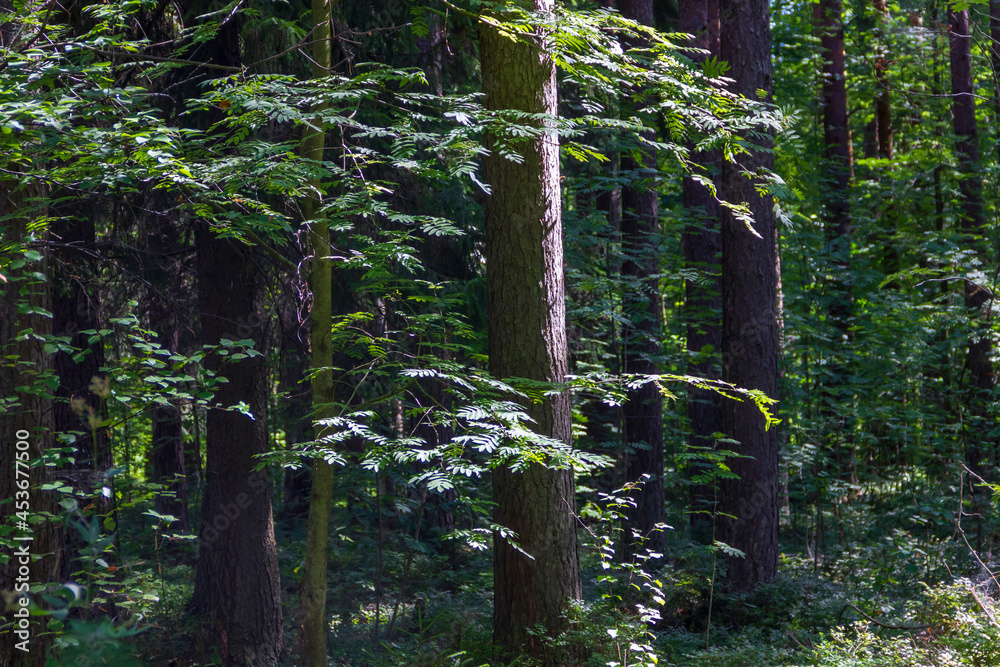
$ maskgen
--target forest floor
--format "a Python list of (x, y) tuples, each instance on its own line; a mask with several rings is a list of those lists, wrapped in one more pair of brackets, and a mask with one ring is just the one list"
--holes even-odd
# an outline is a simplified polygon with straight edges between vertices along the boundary
[[(559, 641), (580, 666), (670, 665), (715, 667), (967, 665), (979, 667), (1000, 665), (1000, 610), (997, 581), (990, 573), (990, 524), (965, 520), (960, 531), (943, 496), (931, 503), (916, 492), (888, 503), (873, 499), (831, 503), (824, 511), (783, 516), (781, 564), (777, 578), (750, 594), (730, 594), (724, 584), (724, 555), (677, 530), (669, 530), (663, 555), (623, 566), (602, 561), (588, 531), (582, 531), (585, 599), (571, 614), (570, 629)], [(333, 531), (330, 566), (331, 664), (354, 667), (499, 666), (491, 657), (492, 554), (452, 542), (412, 540), (401, 531), (385, 537), (380, 551), (376, 533), (362, 523), (346, 520)], [(187, 546), (162, 548), (152, 552), (138, 544), (131, 567), (134, 590), (143, 588), (156, 600), (143, 606), (145, 631), (124, 640), (142, 664), (204, 665), (221, 664), (205, 628), (185, 611), (193, 586), (194, 552)], [(294, 653), (296, 588), (305, 542), (301, 520), (277, 522), (286, 606), (285, 613), (289, 655)], [(521, 659), (510, 666), (529, 667), (530, 661)]]

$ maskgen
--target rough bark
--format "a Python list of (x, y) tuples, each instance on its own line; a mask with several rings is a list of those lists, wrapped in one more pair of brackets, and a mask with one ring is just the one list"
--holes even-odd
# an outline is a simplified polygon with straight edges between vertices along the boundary
[[(621, 240), (624, 257), (621, 270), (625, 292), (624, 303), (627, 323), (623, 328), (622, 370), (626, 374), (656, 375), (661, 371), (654, 359), (660, 352), (659, 340), (658, 217), (658, 192), (654, 189), (657, 168), (655, 152), (643, 149), (638, 160), (629, 155), (621, 158), (621, 170), (631, 174), (631, 180), (622, 190)], [(656, 384), (649, 383), (628, 392), (622, 410), (625, 447), (625, 482), (637, 482), (645, 478), (643, 485), (631, 494), (636, 504), (627, 511), (627, 519), (630, 529), (625, 531), (629, 547), (646, 539), (649, 548), (660, 551), (663, 536), (656, 526), (665, 522), (662, 397)], [(652, 0), (619, 0), (619, 11), (624, 17), (652, 27), (654, 19)], [(655, 132), (648, 131), (649, 138), (655, 138)]]
[[(524, 161), (519, 164), (496, 154), (496, 137), (487, 136), (486, 181), (493, 188), (485, 208), (490, 370), (498, 378), (518, 377), (551, 382), (563, 382), (567, 369), (558, 140), (554, 133), (546, 133), (543, 138), (520, 142), (516, 147)], [(498, 536), (495, 540), (494, 573), (494, 643), (505, 658), (525, 651), (548, 665), (566, 663), (540, 639), (527, 632), (539, 623), (553, 636), (566, 624), (562, 616), (569, 600), (582, 596), (574, 508), (574, 482), (572, 470), (554, 469), (533, 463), (520, 473), (503, 466), (493, 473), (495, 521), (515, 531), (521, 548), (532, 556), (531, 560)], [(486, 106), (491, 111), (506, 109), (555, 114), (557, 110), (555, 66), (539, 45), (513, 41), (483, 23), (480, 27), (481, 62)], [(565, 392), (525, 407), (535, 421), (536, 432), (567, 443), (571, 440), (570, 398)], [(552, 0), (537, 0), (535, 10), (552, 11)]]
[[(721, 350), (721, 296), (719, 208), (708, 187), (687, 176), (682, 184), (682, 200), (690, 219), (683, 232), (682, 241), (685, 265), (701, 274), (703, 281), (688, 280), (685, 284), (685, 316), (687, 320), (686, 345), (689, 357), (688, 374), (709, 379), (720, 379), (718, 356)], [(697, 62), (719, 54), (719, 0), (680, 0), (679, 5), (679, 29), (695, 37), (691, 45), (709, 52), (690, 56)], [(722, 431), (720, 397), (715, 391), (690, 390), (687, 411), (691, 426), (690, 447), (701, 449), (714, 449), (714, 434)], [(711, 485), (695, 484), (691, 488), (691, 525), (698, 539), (706, 539), (711, 511), (715, 495)], [(704, 170), (702, 175), (717, 183), (721, 166), (719, 151), (697, 152), (692, 158)], [(697, 476), (707, 471), (704, 465), (694, 464), (691, 476)]]
[[(740, 166), (726, 162), (722, 171), (722, 194), (726, 201), (749, 203), (759, 239), (727, 210), (722, 214), (722, 331), (723, 379), (740, 387), (757, 389), (772, 397), (776, 395), (777, 355), (775, 228), (771, 197), (760, 197), (743, 170), (754, 173), (760, 168), (771, 168), (772, 158), (764, 149), (743, 157)], [(765, 419), (751, 402), (726, 400), (722, 405), (723, 432), (740, 443), (735, 450), (742, 456), (729, 462), (739, 478), (720, 482), (718, 511), (735, 519), (719, 516), (718, 539), (745, 553), (745, 557), (728, 559), (729, 584), (735, 590), (746, 590), (773, 578), (777, 570), (778, 504), (778, 448), (775, 430), (765, 430)], [(771, 91), (769, 9), (767, 0), (720, 0), (720, 55), (731, 67), (729, 75), (735, 80), (735, 91), (756, 100), (758, 90)], [(760, 148), (770, 148), (769, 139)]]
[[(959, 166), (959, 192), (961, 204), (961, 227), (966, 236), (966, 243), (981, 259), (987, 255), (981, 239), (984, 223), (977, 122), (975, 112), (975, 96), (971, 57), (971, 42), (969, 14), (967, 9), (960, 12), (949, 10), (949, 46), (954, 129)], [(986, 287), (966, 279), (964, 286), (965, 303), (976, 326), (985, 329), (971, 335), (966, 360), (971, 390), (970, 413), (973, 418), (966, 454), (970, 467), (977, 468), (982, 455), (982, 448), (979, 443), (987, 414), (986, 400), (995, 382), (991, 359), (992, 349), (989, 332), (985, 328), (990, 318), (982, 315), (981, 310), (988, 311), (992, 305), (992, 295)]]
[[(218, 386), (206, 419), (206, 466), (198, 558), (192, 608), (206, 619), (208, 632), (227, 665), (276, 665), (282, 653), (282, 612), (271, 499), (271, 481), (266, 470), (254, 472), (259, 461), (255, 456), (268, 450), (266, 397), (269, 390), (263, 356), (234, 361), (212, 353), (205, 360), (206, 368), (229, 381)], [(252, 324), (260, 321), (261, 275), (245, 246), (235, 239), (219, 239), (205, 220), (195, 222), (198, 277), (198, 299), (203, 344), (218, 345), (221, 339), (254, 339), (257, 349), (264, 349), (263, 330)], [(239, 20), (235, 18), (226, 22), (206, 46), (215, 63), (237, 66), (240, 61)], [(245, 402), (252, 417), (229, 408)], [(188, 6), (191, 13), (206, 11), (203, 6)]]
[[(15, 521), (15, 512), (25, 511), (33, 517), (42, 512), (60, 513), (53, 492), (40, 492), (39, 485), (52, 481), (51, 469), (41, 466), (32, 467), (25, 478), (21, 453), (27, 454), (27, 461), (37, 460), (54, 442), (52, 403), (50, 395), (19, 389), (36, 385), (44, 374), (51, 372), (51, 356), (45, 353), (42, 337), (51, 334), (51, 320), (42, 313), (51, 310), (49, 283), (32, 279), (31, 272), (47, 273), (45, 260), (6, 272), (6, 282), (0, 281), (0, 397), (4, 402), (0, 415), (0, 432), (4, 441), (0, 451), (0, 498), (14, 501), (0, 504), (0, 523), (7, 524)], [(6, 595), (25, 583), (33, 585), (60, 580), (60, 533), (50, 521), (31, 525), (31, 541), (19, 541), (9, 561), (0, 565), (0, 625), (15, 621), (14, 613), (21, 606), (12, 599), (8, 605)], [(0, 632), (0, 666), (40, 666), (46, 663), (49, 641), (39, 635), (44, 632), (44, 623), (33, 616), (29, 622), (28, 651), (24, 652), (14, 646), (24, 639), (8, 631)], [(2, 235), (3, 241), (23, 244), (27, 237), (27, 217), (6, 219)], [(0, 217), (24, 208), (21, 194), (7, 188), (14, 184), (0, 182)], [(31, 307), (30, 315), (18, 310), (19, 301)], [(26, 565), (30, 572), (26, 578), (19, 578), (21, 565)], [(29, 555), (26, 562), (17, 552), (24, 546)], [(24, 490), (20, 485), (26, 478), (30, 487)], [(23, 336), (23, 332), (30, 329), (36, 336)]]
[(833, 278), (828, 284), (829, 292), (826, 309), (833, 327), (832, 334), (837, 342), (834, 358), (830, 360), (830, 379), (824, 384), (825, 402), (824, 410), (829, 413), (832, 425), (829, 437), (835, 463), (835, 474), (851, 482), (856, 481), (856, 467), (850, 423), (844, 416), (840, 388), (847, 373), (846, 358), (851, 340), (852, 292), (849, 280), (851, 260), (851, 228), (850, 185), (853, 169), (853, 159), (848, 117), (842, 4), (840, 0), (823, 0), (815, 6), (814, 19), (821, 43), (822, 71), (821, 105), (823, 114), (825, 173), (822, 195), (827, 252)]
[[(992, 69), (994, 90), (994, 121), (997, 127), (998, 137), (1000, 137), (1000, 0), (990, 0), (989, 4), (990, 46), (989, 50)], [(995, 140), (999, 159), (1000, 157), (1000, 138), (996, 138)]]
[[(207, 368), (228, 381), (218, 386), (207, 416), (206, 479), (195, 586), (192, 608), (206, 617), (226, 665), (277, 665), (282, 647), (280, 583), (271, 506), (271, 483), (267, 470), (253, 471), (259, 462), (254, 456), (267, 451), (266, 405), (267, 379), (262, 356), (233, 361), (212, 353), (204, 360)], [(203, 343), (217, 346), (222, 339), (254, 338), (258, 349), (264, 348), (260, 329), (254, 329), (249, 336), (240, 336), (235, 328), (259, 316), (260, 276), (245, 247), (237, 240), (217, 238), (206, 222), (196, 228), (199, 300)], [(250, 416), (231, 409), (242, 402), (249, 407)]]
[[(144, 236), (147, 240), (148, 262), (144, 275), (147, 286), (147, 297), (145, 301), (149, 326), (157, 335), (157, 344), (173, 353), (180, 352), (180, 334), (186, 313), (179, 307), (179, 295), (184, 292), (183, 270), (180, 258), (181, 245), (177, 222), (168, 214), (150, 220)], [(165, 488), (155, 499), (155, 508), (158, 513), (176, 517), (177, 521), (170, 524), (171, 531), (190, 531), (188, 508), (189, 496), (185, 465), (182, 412), (179, 401), (153, 407), (152, 413), (152, 445), (150, 453), (154, 480)], [(161, 210), (169, 210), (165, 197), (160, 196)]]
[(874, 125), (877, 155), (881, 158), (889, 159), (893, 158), (893, 136), (891, 94), (891, 87), (889, 75), (890, 59), (885, 42), (888, 19), (888, 10), (885, 0), (872, 0), (873, 7), (877, 13), (876, 17), (874, 66), (876, 82), (876, 92)]

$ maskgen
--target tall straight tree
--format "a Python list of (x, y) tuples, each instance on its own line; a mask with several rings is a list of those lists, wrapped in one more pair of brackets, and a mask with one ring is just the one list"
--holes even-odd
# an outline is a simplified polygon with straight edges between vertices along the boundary
[[(760, 390), (772, 398), (776, 395), (778, 348), (776, 297), (775, 223), (770, 196), (762, 196), (755, 190), (756, 181), (746, 176), (772, 167), (771, 140), (766, 134), (759, 134), (749, 155), (740, 156), (739, 163), (724, 162), (720, 187), (726, 202), (747, 202), (754, 220), (754, 231), (725, 208), (722, 215), (722, 335), (723, 379), (739, 387)], [(743, 552), (745, 557), (729, 559), (729, 582), (734, 589), (750, 589), (775, 577), (778, 557), (778, 443), (774, 429), (768, 429), (764, 418), (749, 401), (723, 401), (722, 408), (723, 433), (741, 443), (736, 449), (740, 456), (729, 463), (739, 478), (722, 480), (719, 491), (719, 540)], [(769, 0), (720, 0), (720, 57), (730, 65), (729, 75), (734, 79), (734, 91), (755, 101), (762, 90), (769, 96), (772, 86), (771, 78)]]
[[(277, 665), (282, 648), (280, 580), (271, 505), (271, 484), (266, 470), (255, 472), (257, 454), (267, 452), (268, 436), (266, 425), (267, 376), (262, 355), (233, 362), (212, 353), (206, 359), (206, 367), (228, 380), (217, 389), (207, 416), (205, 488), (196, 575), (192, 607), (209, 619), (224, 661), (227, 665)], [(254, 320), (258, 313), (261, 279), (247, 247), (237, 240), (217, 238), (206, 222), (196, 228), (199, 299), (203, 343), (218, 346), (222, 339), (238, 340), (237, 325)], [(253, 337), (261, 348), (260, 329), (242, 338)], [(240, 404), (248, 406), (249, 415), (233, 409)]]
[(843, 474), (851, 481), (856, 481), (856, 466), (850, 432), (850, 425), (844, 417), (841, 387), (847, 375), (844, 356), (851, 337), (852, 291), (850, 283), (851, 237), (852, 221), (849, 190), (853, 169), (853, 159), (849, 128), (845, 66), (844, 31), (841, 0), (821, 0), (814, 8), (814, 21), (820, 38), (823, 77), (820, 101), (823, 115), (824, 165), (825, 177), (822, 190), (825, 232), (833, 279), (828, 282), (829, 296), (826, 309), (833, 326), (837, 342), (835, 356), (830, 365), (830, 379), (823, 385), (827, 400), (825, 410), (830, 413), (834, 423), (829, 432), (837, 474)]
[[(969, 10), (956, 11), (952, 8), (949, 12), (949, 47), (954, 130), (960, 171), (959, 190), (962, 209), (960, 225), (976, 255), (981, 258), (985, 255), (980, 239), (984, 226), (982, 190), (982, 179), (980, 173), (977, 122), (975, 112), (975, 96), (972, 67)], [(986, 417), (986, 396), (993, 386), (993, 371), (991, 359), (991, 339), (988, 329), (973, 335), (969, 342), (966, 364), (970, 378), (973, 397), (970, 412), (978, 421)], [(985, 304), (988, 308), (992, 301), (990, 293), (984, 286), (967, 279), (964, 286), (965, 303), (975, 320), (980, 320), (978, 309)], [(981, 422), (972, 424), (973, 431), (966, 454), (971, 466), (977, 467), (982, 454), (978, 441), (980, 436), (978, 430), (983, 427)]]
[(891, 61), (886, 43), (889, 17), (886, 0), (872, 0), (872, 5), (876, 12), (876, 26), (874, 31), (875, 43), (874, 65), (876, 84), (875, 114), (873, 124), (876, 153), (878, 157), (888, 159), (893, 158), (893, 137), (891, 91), (889, 72)]
[(851, 219), (849, 187), (853, 169), (853, 160), (848, 115), (845, 64), (844, 31), (841, 0), (822, 0), (814, 6), (816, 27), (820, 37), (823, 81), (821, 91), (821, 104), (823, 115), (824, 153), (830, 172), (825, 194), (826, 225), (831, 232), (828, 236), (839, 246), (850, 243)]
[[(236, 360), (213, 353), (206, 356), (205, 367), (227, 380), (217, 388), (207, 417), (205, 487), (192, 608), (208, 620), (225, 665), (277, 665), (282, 651), (282, 614), (279, 573), (271, 503), (271, 483), (267, 471), (255, 471), (258, 455), (268, 451), (266, 419), (267, 376), (263, 355)], [(195, 222), (200, 320), (203, 343), (215, 347), (223, 340), (253, 339), (260, 349), (264, 344), (262, 328), (249, 325), (259, 321), (262, 278), (247, 246), (234, 238), (219, 238), (207, 221)], [(236, 16), (222, 25), (209, 44), (216, 65), (239, 65), (239, 22)], [(193, 15), (203, 15), (213, 7), (188, 6)], [(245, 404), (248, 414), (234, 409)]]
[[(40, 458), (55, 442), (52, 401), (40, 388), (45, 375), (52, 373), (52, 355), (46, 353), (44, 336), (51, 335), (52, 323), (46, 312), (51, 310), (50, 285), (35, 274), (45, 274), (47, 261), (41, 257), (20, 268), (5, 268), (5, 277), (0, 282), (0, 398), (4, 401), (0, 421), (5, 440), (0, 452), (0, 497), (11, 501), (0, 504), (0, 522), (6, 527), (15, 523), (16, 512), (26, 512), (35, 518), (45, 511), (58, 515), (55, 493), (40, 490), (42, 485), (53, 481), (52, 468), (40, 465), (29, 468), (28, 489), (20, 488), (26, 478), (18, 461), (24, 454), (32, 461)], [(31, 541), (18, 542), (18, 547), (41, 558), (27, 558), (9, 550), (10, 559), (0, 565), (0, 593), (13, 592), (25, 579), (20, 567), (27, 566), (31, 583), (45, 583), (63, 580), (59, 570), (63, 531), (57, 531), (53, 521), (31, 524)], [(28, 229), (30, 216), (21, 214), (29, 210), (25, 191), (17, 189), (15, 182), (4, 179), (0, 183), (0, 243), (14, 245), (19, 251), (28, 249), (32, 239)], [(29, 625), (30, 651), (19, 650), (14, 646), (27, 638), (6, 629), (0, 634), (0, 667), (45, 665), (50, 641), (38, 623)], [(16, 620), (14, 614), (21, 606), (12, 600), (3, 605), (0, 623), (6, 624)], [(9, 37), (0, 30), (0, 37), (5, 40)], [(13, 172), (18, 166), (5, 164)]]
[[(175, 354), (180, 351), (181, 324), (190, 313), (184, 313), (180, 306), (178, 295), (185, 293), (182, 262), (177, 259), (177, 253), (181, 248), (180, 229), (175, 215), (155, 215), (144, 221), (142, 234), (145, 238), (148, 261), (145, 277), (147, 283), (145, 305), (150, 328), (157, 333), (157, 341), (163, 348)], [(188, 508), (188, 487), (185, 475), (184, 440), (180, 403), (176, 401), (154, 407), (152, 411), (152, 444), (149, 455), (152, 465), (153, 479), (167, 488), (156, 497), (155, 508), (160, 514), (174, 516), (178, 521), (170, 525), (173, 530), (190, 531)], [(167, 210), (165, 192), (158, 192), (153, 195), (158, 211)]]
[[(563, 267), (559, 146), (554, 130), (513, 145), (521, 160), (515, 161), (498, 153), (496, 136), (487, 136), (486, 181), (492, 190), (485, 207), (489, 356), (491, 372), (498, 378), (516, 377), (561, 383), (567, 372), (566, 312)], [(519, 473), (502, 466), (492, 475), (496, 522), (515, 531), (520, 546), (530, 558), (497, 535), (494, 545), (494, 639), (499, 651), (507, 657), (526, 651), (549, 665), (562, 663), (543, 639), (528, 632), (540, 624), (553, 636), (565, 623), (563, 616), (569, 600), (582, 597), (574, 505), (574, 478), (572, 469), (554, 469), (535, 462)], [(557, 114), (556, 66), (545, 51), (544, 37), (536, 36), (533, 41), (514, 41), (485, 21), (480, 23), (481, 64), (486, 108), (491, 111), (514, 110), (537, 114)], [(571, 441), (571, 407), (569, 394), (561, 393), (525, 406), (539, 433), (567, 443)], [(552, 12), (553, 0), (536, 0), (532, 8), (540, 12)]]
[(999, 138), (994, 139), (999, 158), (1000, 156), (1000, 0), (990, 0), (989, 4), (990, 46), (989, 50), (994, 80), (994, 120)]
[[(889, 12), (886, 0), (872, 0), (872, 6), (875, 11), (875, 20), (873, 32), (874, 44), (872, 61), (876, 87), (874, 103), (874, 117), (866, 129), (865, 142), (865, 158), (892, 159), (894, 154), (894, 139), (890, 68), (893, 62), (888, 45), (889, 29)], [(884, 219), (881, 225), (876, 225), (875, 244), (883, 246), (881, 257), (881, 270), (887, 275), (897, 272), (900, 268), (898, 248), (890, 240), (898, 225), (896, 207), (886, 206), (884, 210), (876, 211), (876, 219)]]
[[(93, 217), (83, 212), (79, 199), (72, 204), (49, 208), (63, 217), (50, 225), (50, 244), (56, 249), (50, 254), (53, 286), (51, 295), (53, 335), (67, 338), (74, 352), (60, 351), (53, 354), (52, 365), (59, 379), (53, 406), (53, 426), (57, 433), (70, 438), (75, 452), (73, 459), (62, 471), (75, 487), (95, 499), (96, 514), (108, 514), (112, 508), (111, 495), (100, 492), (105, 485), (110, 488), (112, 483), (106, 476), (114, 464), (106, 429), (93, 426), (106, 417), (102, 399), (91, 390), (91, 383), (104, 377), (105, 357), (103, 343), (89, 341), (90, 336), (81, 332), (100, 328), (98, 314), (100, 298), (95, 288), (96, 263), (92, 259), (92, 248), (97, 244)], [(71, 526), (64, 526), (63, 553), (60, 558), (60, 578), (67, 579), (79, 569), (79, 551), (86, 545), (79, 532)]]
[[(326, 614), (328, 537), (334, 478), (333, 465), (322, 458), (316, 458), (313, 466), (307, 532), (306, 560), (303, 584), (303, 647), (305, 664), (311, 667), (321, 667), (327, 664), (327, 632)], [(307, 221), (309, 245), (312, 254), (309, 283), (312, 293), (310, 347), (314, 373), (312, 381), (313, 402), (316, 419), (335, 417), (335, 405), (332, 341), (332, 272), (329, 221), (318, 214), (321, 202), (317, 194), (304, 201), (303, 212)], [(331, 0), (312, 0), (313, 41), (313, 78), (329, 76), (332, 65), (331, 46)], [(322, 162), (325, 146), (325, 128), (309, 125), (304, 132), (302, 154), (309, 159)], [(327, 434), (325, 429), (316, 427), (317, 440)], [(318, 194), (320, 184), (316, 182), (312, 190)], [(323, 109), (321, 102), (315, 110)]]
[[(655, 358), (659, 353), (659, 289), (657, 251), (658, 225), (658, 195), (654, 181), (657, 167), (655, 152), (646, 148), (638, 156), (623, 155), (620, 168), (632, 176), (622, 191), (621, 243), (624, 256), (620, 272), (626, 286), (625, 305), (628, 324), (623, 331), (623, 373), (651, 375), (660, 373)], [(657, 525), (665, 522), (662, 398), (656, 383), (648, 383), (629, 391), (622, 411), (624, 439), (626, 444), (625, 480), (630, 483), (646, 477), (644, 485), (634, 494), (635, 506), (628, 510), (630, 529), (625, 533), (633, 540), (647, 539), (651, 547), (658, 549), (662, 546), (662, 533), (656, 530)], [(654, 23), (653, 0), (619, 0), (619, 10), (623, 17), (651, 27)]]
[[(719, 260), (721, 241), (719, 226), (719, 207), (710, 190), (690, 177), (685, 177), (682, 187), (682, 200), (690, 219), (683, 232), (682, 243), (686, 267), (699, 271), (701, 280), (686, 280), (685, 290), (686, 344), (689, 356), (689, 373), (698, 377), (720, 379), (717, 356), (721, 350), (721, 284)], [(692, 53), (691, 58), (700, 63), (719, 54), (719, 0), (680, 0), (678, 6), (680, 31), (694, 36), (693, 45), (706, 53)], [(688, 400), (688, 415), (691, 425), (690, 445), (700, 448), (713, 448), (715, 433), (721, 432), (721, 396), (715, 391), (692, 389)], [(707, 518), (715, 496), (709, 485), (698, 484), (691, 487), (691, 524), (698, 534), (704, 534), (710, 522)], [(704, 170), (703, 176), (715, 182), (719, 176), (721, 153), (716, 150), (696, 153), (693, 158)], [(696, 466), (692, 472), (696, 475), (706, 471), (704, 466)]]

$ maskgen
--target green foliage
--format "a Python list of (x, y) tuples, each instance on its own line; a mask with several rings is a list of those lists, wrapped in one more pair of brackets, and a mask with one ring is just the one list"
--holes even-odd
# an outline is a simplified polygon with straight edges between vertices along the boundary
[[(332, 257), (345, 298), (330, 331), (337, 354), (338, 414), (321, 440), (286, 441), (282, 432), (260, 465), (280, 474), (320, 459), (339, 464), (331, 554), (343, 571), (333, 628), (339, 661), (351, 664), (481, 665), (490, 662), (487, 550), (496, 534), (516, 544), (518, 536), (492, 521), (487, 474), (498, 465), (573, 467), (594, 552), (593, 594), (570, 611), (571, 631), (557, 641), (595, 664), (764, 665), (990, 665), (1000, 661), (993, 591), (972, 580), (996, 539), (996, 395), (974, 396), (964, 367), (967, 342), (973, 334), (998, 342), (994, 320), (974, 321), (964, 303), (964, 282), (997, 293), (995, 228), (972, 240), (961, 227), (961, 190), (949, 122), (947, 41), (928, 13), (920, 27), (897, 5), (876, 35), (868, 5), (847, 5), (847, 74), (857, 162), (850, 197), (853, 230), (848, 249), (834, 247), (825, 213), (830, 182), (816, 95), (820, 54), (810, 3), (774, 3), (775, 109), (725, 91), (728, 64), (711, 57), (695, 68), (683, 36), (658, 33), (609, 11), (565, 7), (543, 16), (505, 3), (372, 8), (348, 2), (334, 20), (350, 65), (314, 81), (296, 50), (307, 37), (297, 4), (247, 7), (233, 1), (193, 20), (168, 12), (169, 51), (134, 36), (156, 2), (103, 2), (86, 6), (84, 30), (59, 25), (60, 17), (19, 5), (20, 41), (5, 49), (0, 81), (1, 186), (24, 203), (1, 211), (0, 224), (30, 218), (25, 242), (0, 246), (0, 281), (25, 315), (38, 310), (24, 299), (30, 285), (42, 285), (48, 230), (67, 203), (92, 208), (110, 260), (97, 277), (107, 315), (99, 328), (83, 332), (107, 351), (107, 383), (96, 387), (109, 412), (80, 428), (108, 429), (115, 455), (115, 519), (85, 510), (92, 499), (63, 479), (45, 485), (77, 511), (69, 524), (86, 543), (83, 568), (63, 587), (38, 590), (62, 664), (121, 664), (137, 646), (147, 658), (185, 652), (136, 632), (155, 621), (182, 624), (190, 583), (192, 546), (152, 504), (161, 486), (145, 482), (152, 406), (181, 404), (186, 437), (197, 443), (218, 377), (203, 366), (211, 354), (235, 362), (263, 355), (276, 376), (279, 354), (237, 330), (215, 347), (169, 351), (145, 322), (139, 218), (151, 207), (176, 221), (210, 220), (216, 234), (240, 239), (285, 269), (302, 261), (295, 236), (303, 224), (300, 201), (317, 193), (335, 234)], [(667, 399), (668, 443), (687, 439), (685, 388), (710, 389), (759, 406), (769, 426), (781, 423), (788, 480), (781, 579), (748, 598), (717, 590), (714, 566), (731, 548), (673, 531), (662, 558), (643, 553), (620, 563), (622, 516), (629, 500), (615, 465), (624, 449), (618, 412), (628, 390), (653, 382)], [(685, 349), (684, 281), (711, 282), (680, 261), (681, 177), (690, 173), (715, 195), (714, 185), (692, 156), (711, 149), (738, 163), (752, 138), (775, 133), (776, 170), (761, 185), (780, 205), (784, 343), (782, 400), (686, 374), (695, 351)], [(575, 374), (563, 384), (493, 379), (485, 371), (480, 165), (484, 133), (497, 137), (497, 151), (517, 162), (523, 143), (558, 133), (563, 159), (569, 326)], [(662, 217), (660, 376), (621, 376), (622, 332), (634, 324), (622, 295), (636, 288), (618, 273), (626, 252), (596, 198), (636, 182), (658, 190)], [(473, 32), (481, 20), (497, 24), (512, 40), (542, 34), (560, 71), (560, 116), (486, 111), (476, 90)], [(722, 437), (715, 448), (672, 447), (665, 474), (676, 526), (713, 509), (689, 506), (688, 488), (725, 478), (739, 445)], [(243, 40), (253, 63), (184, 93), (183, 129), (163, 105), (204, 54), (199, 50), (236, 11), (244, 22)], [(896, 156), (863, 158), (862, 141), (877, 91), (870, 46), (878, 38), (890, 53)], [(524, 406), (561, 390), (573, 393), (576, 439), (571, 446), (536, 435)], [(994, 81), (977, 65), (987, 216), (996, 218), (997, 169), (987, 99)], [(413, 67), (419, 40), (434, 41), (451, 58), (440, 74), (444, 95), (431, 92), (432, 67)], [(297, 579), (302, 536), (289, 521), (280, 546), (285, 584)], [(326, 128), (332, 148), (317, 162), (298, 156), (298, 132)], [(656, 173), (615, 171), (617, 156), (656, 153)], [(72, 432), (36, 466), (59, 467), (74, 457)], [(62, 334), (43, 338), (48, 353), (85, 354)], [(50, 396), (57, 379), (46, 371), (22, 391)], [(378, 585), (367, 560), (376, 549), (386, 552)], [(427, 529), (430, 505), (453, 522)], [(109, 605), (124, 610), (114, 623), (94, 611)], [(753, 228), (742, 201), (724, 204)], [(188, 622), (181, 636), (194, 643), (205, 638)], [(961, 467), (978, 455), (975, 483)], [(847, 301), (850, 313), (840, 321), (833, 306)], [(989, 56), (986, 43), (976, 45), (975, 63)], [(4, 412), (18, 403), (12, 395), (0, 397)]]

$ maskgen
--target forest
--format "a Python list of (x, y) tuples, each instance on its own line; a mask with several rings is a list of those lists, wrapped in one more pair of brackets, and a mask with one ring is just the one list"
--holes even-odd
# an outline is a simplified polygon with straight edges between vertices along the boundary
[(1000, 272), (1000, 0), (59, 0), (0, 1), (0, 665), (467, 667), (1000, 666), (1000, 394), (995, 377), (1000, 331), (992, 316)]

